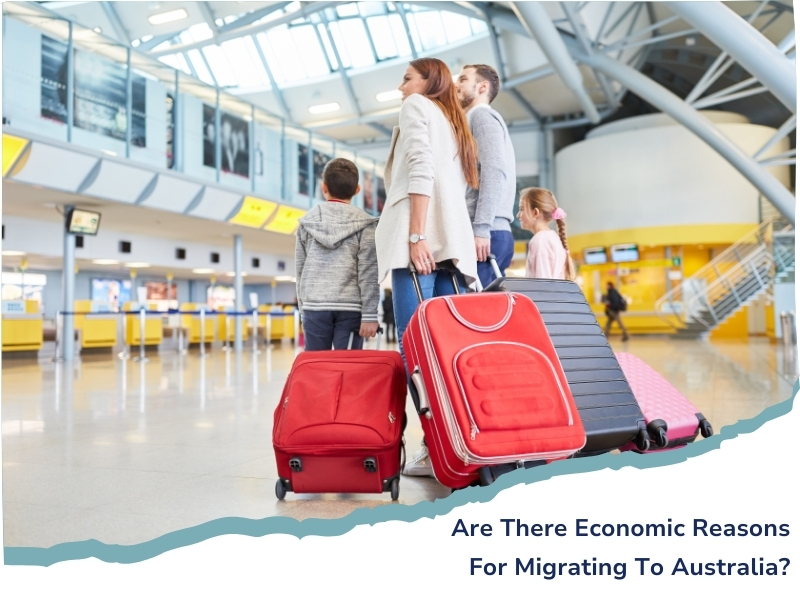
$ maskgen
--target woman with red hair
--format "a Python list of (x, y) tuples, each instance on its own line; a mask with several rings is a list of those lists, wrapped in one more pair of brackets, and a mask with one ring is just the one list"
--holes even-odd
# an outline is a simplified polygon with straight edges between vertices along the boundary
[[(477, 280), (477, 260), (473, 233), (465, 198), (467, 186), (478, 188), (477, 148), (459, 100), (450, 70), (442, 61), (432, 58), (422, 58), (410, 62), (399, 88), (403, 101), (399, 118), (399, 127), (395, 127), (385, 170), (387, 200), (375, 234), (380, 280), (391, 273), (396, 327), (403, 357), (402, 335), (419, 303), (408, 267), (411, 262), (418, 274), (424, 298), (454, 294), (450, 273), (437, 268), (437, 263), (448, 261), (459, 271), (458, 279), (463, 291)], [(404, 472), (409, 475), (432, 475), (425, 445)]]

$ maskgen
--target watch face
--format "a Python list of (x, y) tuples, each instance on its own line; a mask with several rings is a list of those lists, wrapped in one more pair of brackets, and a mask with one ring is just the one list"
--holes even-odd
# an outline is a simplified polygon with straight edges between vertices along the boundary
[(416, 243), (419, 241), (420, 237), (418, 234), (412, 234), (409, 239), (411, 243)]

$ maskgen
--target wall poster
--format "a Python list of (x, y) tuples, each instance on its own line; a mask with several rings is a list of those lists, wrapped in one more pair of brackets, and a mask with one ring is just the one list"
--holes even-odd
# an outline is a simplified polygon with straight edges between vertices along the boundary
[[(74, 50), (74, 126), (120, 140), (125, 141), (128, 121), (127, 110), (127, 67), (89, 52)], [(41, 67), (41, 117), (63, 123), (67, 123), (67, 44), (43, 35), (41, 45), (42, 60)], [(146, 147), (146, 98), (144, 77), (134, 74), (132, 78), (132, 119), (131, 144), (138, 147)]]
[[(221, 112), (220, 118), (221, 140), (221, 172), (230, 173), (249, 179), (249, 126), (248, 121), (225, 112)], [(215, 107), (203, 104), (203, 165), (209, 167), (215, 168), (215, 144), (216, 140), (215, 127)]]

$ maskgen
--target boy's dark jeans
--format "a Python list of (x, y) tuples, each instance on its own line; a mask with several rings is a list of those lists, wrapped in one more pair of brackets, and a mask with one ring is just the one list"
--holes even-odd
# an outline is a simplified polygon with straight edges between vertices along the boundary
[(363, 349), (363, 338), (357, 333), (361, 325), (361, 313), (356, 311), (303, 311), (303, 327), (305, 338), (305, 351), (329, 350), (333, 349), (340, 350), (347, 349), (350, 333), (356, 331), (353, 341), (352, 349)]

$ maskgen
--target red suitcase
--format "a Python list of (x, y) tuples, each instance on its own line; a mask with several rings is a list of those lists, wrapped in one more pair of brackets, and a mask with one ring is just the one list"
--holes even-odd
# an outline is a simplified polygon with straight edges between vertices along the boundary
[[(621, 352), (616, 354), (620, 366), (647, 421), (647, 429), (652, 442), (650, 452), (680, 447), (693, 442), (700, 432), (704, 438), (714, 434), (711, 425), (692, 403), (670, 384), (656, 371), (639, 358), (628, 353)], [(629, 450), (640, 452), (632, 442), (620, 448), (624, 451)]]
[[(423, 300), (403, 335), (403, 345), (411, 377), (411, 392), (419, 412), (435, 477), (442, 484), (452, 488), (462, 488), (479, 481), (484, 484), (491, 483), (485, 474), (494, 466), (514, 463), (524, 467), (526, 462), (565, 458), (579, 451), (585, 443), (585, 433), (566, 379), (539, 312), (531, 300), (519, 294), (499, 293), (495, 294), (467, 294)], [(412, 273), (417, 293), (421, 296), (416, 274)]]
[(393, 501), (398, 499), (402, 448), (402, 431), (407, 389), (406, 377), (401, 355), (393, 351), (361, 350), (301, 352), (295, 360), (274, 415), (273, 440), (279, 478), (276, 484), (276, 497), (283, 499), (287, 491), (299, 493), (381, 493), (389, 490)]

